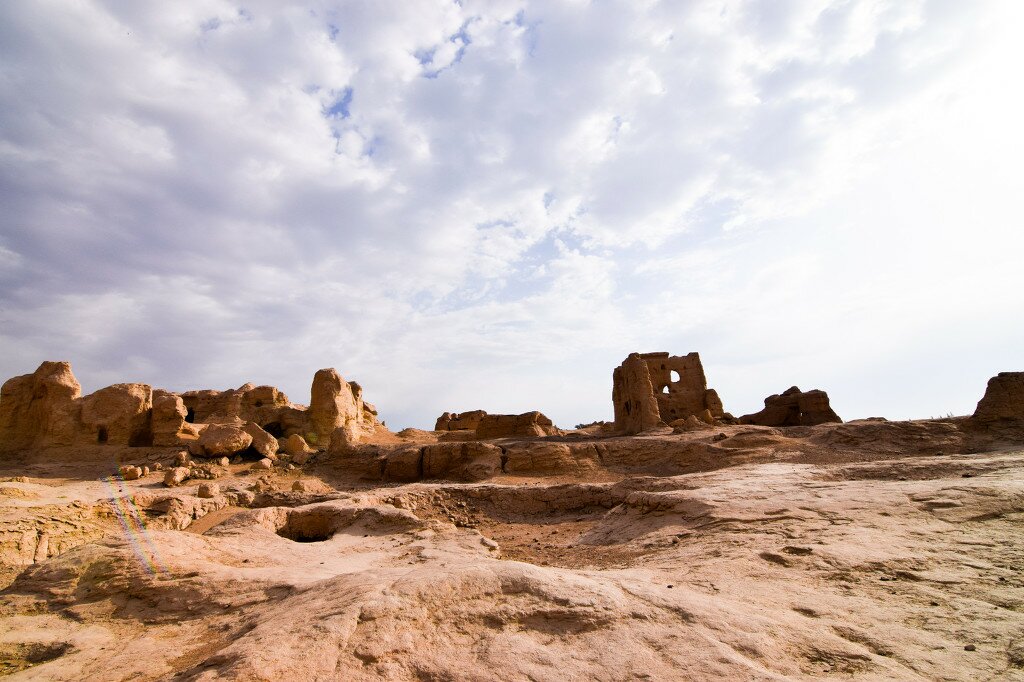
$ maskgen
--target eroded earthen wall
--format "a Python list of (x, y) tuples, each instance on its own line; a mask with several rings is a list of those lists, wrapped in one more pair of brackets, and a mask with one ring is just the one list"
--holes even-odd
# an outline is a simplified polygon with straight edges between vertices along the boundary
[(973, 416), (976, 421), (983, 422), (990, 422), (1002, 420), (1024, 420), (1024, 372), (1002, 372), (989, 380), (983, 397), (979, 402)]
[(842, 423), (842, 419), (832, 410), (827, 392), (816, 389), (804, 392), (794, 386), (779, 394), (772, 395), (765, 399), (765, 408), (758, 412), (740, 417), (740, 423), (767, 426), (811, 426), (826, 423)]
[(695, 352), (682, 356), (671, 356), (668, 352), (643, 353), (633, 353), (613, 373), (613, 398), (616, 430), (626, 434), (640, 433), (664, 423), (674, 421), (709, 410), (714, 418), (721, 418), (725, 413), (718, 393), (708, 387), (699, 354)]
[(518, 437), (539, 437), (549, 435), (554, 435), (557, 431), (551, 420), (539, 411), (533, 411), (517, 415), (500, 415), (484, 414), (476, 428), (476, 438), (483, 439)]
[(637, 353), (632, 353), (613, 372), (613, 400), (616, 430), (626, 434), (636, 434), (652, 428), (662, 423), (658, 405), (650, 375), (647, 362)]
[(68, 362), (44, 362), (34, 373), (9, 379), (0, 390), (0, 449), (8, 450), (81, 444), (136, 446), (180, 446), (193, 444), (204, 424), (226, 425), (236, 429), (258, 428), (275, 438), (298, 434), (318, 445), (326, 445), (337, 428), (349, 429), (348, 437), (354, 441), (380, 427), (375, 407), (362, 399), (362, 389), (355, 382), (345, 382), (334, 369), (319, 370), (313, 380), (310, 408), (293, 404), (275, 387), (250, 384), (226, 391), (201, 390), (178, 394), (139, 383), (112, 385), (83, 397)]

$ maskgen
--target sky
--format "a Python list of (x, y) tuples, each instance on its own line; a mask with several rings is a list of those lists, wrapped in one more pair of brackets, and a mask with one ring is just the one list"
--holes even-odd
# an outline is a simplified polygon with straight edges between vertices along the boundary
[(1024, 369), (1024, 90), (1022, 83), (1024, 4), (1015, 0), (777, 0), (773, 1), (531, 0), (192, 1), (11, 0), (0, 8), (0, 378), (29, 373), (44, 360), (69, 360), (86, 393), (117, 382), (143, 382), (174, 391), (270, 383), (305, 404), (314, 371), (327, 366), (360, 383), (388, 426), (429, 428), (443, 411), (544, 412), (562, 427), (611, 418), (611, 371), (632, 351), (700, 352), (709, 382), (735, 416), (759, 410), (765, 397), (794, 385), (827, 390), (840, 417), (924, 418), (972, 412), (991, 375)]

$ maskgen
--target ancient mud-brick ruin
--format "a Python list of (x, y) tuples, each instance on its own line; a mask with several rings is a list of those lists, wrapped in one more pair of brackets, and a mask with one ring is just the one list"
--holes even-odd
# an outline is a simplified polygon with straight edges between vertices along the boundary
[(709, 389), (699, 355), (696, 351), (684, 356), (671, 356), (666, 352), (632, 353), (613, 373), (613, 399), (616, 430), (626, 434), (636, 434), (666, 423), (709, 412), (712, 418), (722, 418), (725, 414), (721, 400), (714, 389)]
[[(310, 406), (294, 404), (275, 387), (249, 384), (226, 391), (202, 390), (178, 394), (139, 383), (116, 384), (84, 396), (68, 362), (44, 362), (34, 373), (11, 378), (0, 388), (0, 448), (7, 450), (88, 444), (144, 447), (186, 446), (197, 454), (212, 454), (213, 443), (267, 443), (263, 450), (271, 454), (278, 449), (268, 441), (297, 436), (314, 445), (327, 446), (332, 438), (343, 438), (351, 443), (381, 427), (374, 406), (364, 401), (360, 385), (344, 381), (333, 368), (317, 371), (312, 384)], [(229, 427), (225, 429), (209, 429), (214, 425)]]
[(444, 432), (452, 432), (481, 439), (489, 439), (515, 437), (538, 437), (558, 434), (558, 430), (550, 419), (538, 410), (516, 415), (489, 414), (483, 410), (474, 410), (460, 413), (445, 412), (436, 420), (435, 431)]
[(740, 417), (740, 423), (767, 426), (809, 426), (827, 423), (841, 423), (842, 419), (832, 410), (827, 393), (817, 389), (803, 392), (795, 385), (780, 394), (770, 396), (765, 399), (765, 408), (758, 412)]
[(551, 420), (539, 411), (532, 411), (517, 415), (485, 415), (481, 420), (476, 429), (476, 437), (482, 439), (487, 439), (513, 437), (538, 437), (557, 434), (557, 429)]
[(1016, 421), (1024, 419), (1024, 372), (1002, 372), (989, 380), (984, 396), (979, 402), (973, 417), (978, 422), (998, 422), (1008, 420)]
[(483, 417), (487, 416), (487, 412), (483, 410), (474, 410), (458, 413), (444, 412), (436, 421), (434, 431), (475, 431), (479, 425)]

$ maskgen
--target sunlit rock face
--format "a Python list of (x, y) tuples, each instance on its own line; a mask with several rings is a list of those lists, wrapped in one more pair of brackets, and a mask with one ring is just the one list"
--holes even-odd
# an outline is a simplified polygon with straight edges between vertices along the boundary
[[(34, 373), (8, 379), (0, 391), (0, 450), (80, 445), (148, 447), (196, 446), (206, 426), (235, 427), (257, 441), (259, 451), (270, 457), (277, 450), (276, 439), (296, 435), (321, 448), (326, 448), (335, 429), (346, 428), (353, 442), (384, 428), (377, 419), (376, 407), (362, 399), (362, 388), (357, 384), (344, 381), (334, 369), (319, 370), (313, 380), (310, 407), (291, 403), (276, 387), (245, 384), (238, 389), (189, 391), (179, 394), (135, 382), (108, 386), (84, 397), (68, 362), (43, 362)], [(199, 447), (199, 452), (226, 454), (224, 446)], [(217, 429), (207, 432), (207, 442), (212, 438)]]
[(149, 385), (137, 383), (130, 384), (118, 384), (104, 388), (82, 398), (81, 421), (81, 435), (85, 442), (108, 443), (115, 445), (128, 445), (139, 446), (152, 445), (153, 437), (151, 428), (152, 412), (152, 390)]
[(73, 444), (78, 436), (79, 424), (81, 387), (72, 372), (70, 362), (43, 362), (34, 373), (11, 378), (0, 389), (0, 448), (11, 449)]
[(307, 440), (316, 440), (316, 445), (325, 446), (329, 444), (332, 435), (338, 428), (344, 428), (351, 438), (357, 440), (363, 436), (372, 433), (381, 426), (377, 418), (376, 408), (372, 404), (364, 402), (362, 388), (358, 383), (345, 381), (335, 369), (321, 369), (315, 374), (311, 389), (311, 399), (307, 414), (308, 431)]

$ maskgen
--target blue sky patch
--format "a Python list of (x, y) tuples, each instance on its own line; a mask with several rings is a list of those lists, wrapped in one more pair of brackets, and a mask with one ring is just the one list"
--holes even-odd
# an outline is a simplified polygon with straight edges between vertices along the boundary
[(353, 97), (353, 88), (347, 87), (342, 90), (340, 95), (331, 106), (327, 107), (324, 111), (325, 117), (335, 119), (346, 119), (350, 117), (350, 112), (349, 108)]

